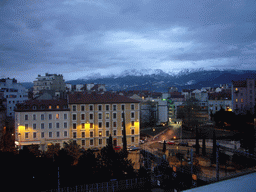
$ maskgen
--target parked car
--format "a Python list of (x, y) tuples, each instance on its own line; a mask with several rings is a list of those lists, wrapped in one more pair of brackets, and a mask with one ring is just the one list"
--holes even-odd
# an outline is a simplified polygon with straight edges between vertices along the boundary
[(135, 146), (132, 146), (128, 147), (128, 150), (131, 151), (135, 151), (140, 150), (140, 148)]
[(175, 145), (175, 141), (167, 141), (166, 143), (170, 145)]
[(116, 150), (120, 150), (122, 148), (120, 146), (116, 146), (112, 149)]
[(180, 142), (179, 145), (182, 146), (188, 146), (188, 142)]

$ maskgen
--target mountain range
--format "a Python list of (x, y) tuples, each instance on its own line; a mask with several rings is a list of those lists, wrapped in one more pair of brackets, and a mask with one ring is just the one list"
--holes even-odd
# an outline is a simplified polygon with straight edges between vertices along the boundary
[[(256, 78), (256, 70), (206, 70), (200, 69), (191, 71), (189, 70), (183, 70), (176, 74), (163, 71), (159, 69), (157, 70), (150, 70), (140, 71), (136, 70), (126, 71), (121, 74), (117, 76), (101, 76), (97, 74), (93, 74), (89, 76), (75, 80), (66, 81), (66, 83), (69, 83), (73, 85), (80, 84), (87, 84), (91, 83), (98, 84), (105, 84), (107, 90), (111, 91), (126, 90), (146, 90), (158, 92), (167, 92), (169, 87), (176, 86), (180, 91), (183, 89), (199, 89), (203, 87), (217, 87), (221, 84), (227, 84), (231, 87), (232, 80), (244, 80), (247, 78)], [(33, 83), (21, 83), (27, 88), (33, 87)]]

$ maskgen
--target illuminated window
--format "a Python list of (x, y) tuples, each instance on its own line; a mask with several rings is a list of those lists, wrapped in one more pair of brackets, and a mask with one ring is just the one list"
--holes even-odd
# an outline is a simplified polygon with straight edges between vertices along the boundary
[(59, 114), (56, 114), (56, 119), (59, 119)]
[(108, 113), (106, 113), (106, 119), (109, 119), (110, 118), (110, 114)]
[(102, 137), (102, 131), (99, 131), (99, 137)]
[(243, 99), (241, 99), (241, 102), (243, 102)]
[(52, 109), (52, 107), (53, 106), (49, 105), (49, 109)]
[(235, 91), (238, 91), (238, 88), (235, 88)]
[(238, 99), (236, 99), (235, 102), (238, 102)]
[(59, 105), (58, 106), (57, 104), (56, 109), (59, 109)]
[(93, 128), (93, 123), (90, 123), (90, 128)]

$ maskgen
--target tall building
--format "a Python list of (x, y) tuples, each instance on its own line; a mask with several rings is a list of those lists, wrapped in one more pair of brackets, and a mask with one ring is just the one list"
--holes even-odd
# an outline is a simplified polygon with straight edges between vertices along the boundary
[(27, 100), (28, 100), (28, 94), (27, 89), (20, 84), (19, 83), (18, 84), (16, 79), (11, 79), (8, 78), (4, 79), (0, 79), (0, 91), (2, 94), (2, 95), (6, 100), (6, 116), (9, 117), (14, 117), (15, 104), (22, 103)]
[[(69, 95), (69, 108), (71, 109), (70, 114), (70, 122), (71, 126), (70, 131), (71, 138), (84, 148), (93, 147), (98, 147), (100, 148), (107, 145), (108, 139), (111, 133), (113, 140), (113, 146), (122, 146), (122, 143), (124, 123), (125, 122), (126, 133), (127, 141), (127, 145), (138, 145), (140, 132), (139, 127), (139, 121), (140, 119), (139, 114), (140, 108), (139, 101), (126, 97), (119, 95), (114, 94), (107, 92), (103, 94), (97, 94), (96, 92), (88, 93), (84, 93), (78, 92)], [(122, 115), (124, 110), (125, 116)]]
[(52, 74), (50, 74), (46, 73), (45, 76), (38, 75), (38, 76), (34, 82), (33, 90), (33, 94), (34, 98), (44, 92), (50, 93), (53, 96), (55, 96), (59, 98), (64, 98), (64, 95), (66, 91), (66, 87), (65, 82), (62, 75)]
[(245, 79), (247, 80), (239, 81), (232, 81), (232, 88), (231, 92), (232, 94), (232, 108), (236, 114), (241, 113), (245, 113), (248, 111), (249, 111), (254, 114), (254, 110), (256, 94), (255, 79)]

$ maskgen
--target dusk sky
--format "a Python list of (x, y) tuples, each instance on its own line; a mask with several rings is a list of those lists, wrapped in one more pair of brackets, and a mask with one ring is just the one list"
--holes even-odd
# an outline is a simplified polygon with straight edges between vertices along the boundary
[(0, 78), (15, 78), (20, 82), (32, 82), (39, 74), (52, 73), (63, 74), (65, 81), (93, 75), (116, 75), (126, 70), (137, 69), (141, 71), (148, 69), (161, 69), (166, 72), (177, 72), (183, 69), (195, 69), (199, 68), (210, 69), (241, 69), (256, 70), (256, 1), (234, 0), (118, 0), (0, 0)]

